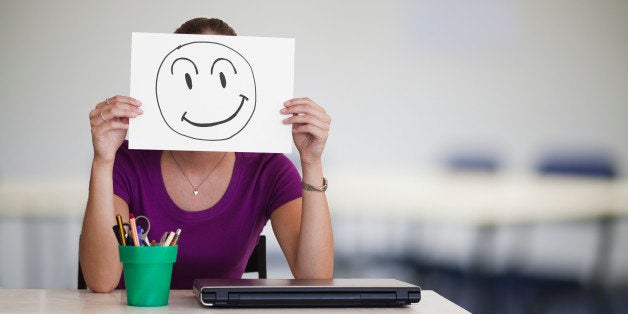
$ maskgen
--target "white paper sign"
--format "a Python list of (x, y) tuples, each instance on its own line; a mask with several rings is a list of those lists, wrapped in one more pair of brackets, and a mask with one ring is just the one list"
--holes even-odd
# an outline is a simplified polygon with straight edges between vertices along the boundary
[(130, 120), (128, 133), (129, 147), (135, 149), (258, 152), (273, 152), (290, 153), (292, 148), (291, 126), (281, 123), (287, 117), (280, 114), (284, 101), (293, 98), (294, 72), (294, 39), (233, 36), (132, 33), (130, 96), (141, 101), (144, 113), (138, 117)]

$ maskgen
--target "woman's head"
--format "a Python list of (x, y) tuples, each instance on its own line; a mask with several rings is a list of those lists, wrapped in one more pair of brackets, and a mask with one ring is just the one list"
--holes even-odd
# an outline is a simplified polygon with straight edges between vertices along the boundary
[(235, 31), (228, 24), (221, 20), (216, 18), (209, 18), (199, 17), (190, 20), (182, 24), (174, 33), (181, 34), (209, 34), (224, 35), (235, 36), (237, 35)]

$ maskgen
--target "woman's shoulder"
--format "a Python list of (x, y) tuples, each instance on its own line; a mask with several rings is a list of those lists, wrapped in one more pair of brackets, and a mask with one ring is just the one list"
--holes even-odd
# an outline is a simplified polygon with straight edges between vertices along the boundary
[(243, 173), (248, 173), (249, 175), (256, 174), (263, 176), (268, 176), (273, 177), (289, 175), (294, 176), (298, 175), (298, 170), (294, 163), (285, 155), (281, 153), (236, 153), (236, 167)]
[(126, 139), (121, 145), (118, 150), (116, 154), (116, 161), (121, 162), (133, 164), (142, 164), (152, 160), (157, 159), (161, 157), (161, 151), (155, 150), (150, 150), (130, 149), (128, 145), (128, 141)]
[(236, 158), (240, 159), (244, 163), (249, 166), (256, 165), (270, 165), (268, 164), (277, 165), (293, 165), (292, 161), (285, 155), (281, 153), (245, 153), (241, 152), (236, 154)]
[(128, 140), (124, 140), (118, 150), (118, 153), (120, 153), (128, 155), (136, 155), (140, 156), (145, 155), (150, 155), (161, 154), (162, 150), (154, 150), (134, 149), (130, 149), (129, 147)]

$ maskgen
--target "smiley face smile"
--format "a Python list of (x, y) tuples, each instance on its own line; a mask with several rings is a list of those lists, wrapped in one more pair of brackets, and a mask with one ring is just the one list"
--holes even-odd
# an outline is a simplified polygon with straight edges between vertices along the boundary
[(181, 121), (187, 122), (192, 125), (198, 127), (210, 127), (222, 124), (230, 121), (238, 115), (243, 106), (245, 101), (249, 101), (247, 97), (241, 94), (240, 93), (241, 100), (240, 104), (236, 111), (229, 117), (223, 120), (215, 122), (207, 123), (200, 123), (194, 122), (186, 118), (187, 111), (182, 114)]

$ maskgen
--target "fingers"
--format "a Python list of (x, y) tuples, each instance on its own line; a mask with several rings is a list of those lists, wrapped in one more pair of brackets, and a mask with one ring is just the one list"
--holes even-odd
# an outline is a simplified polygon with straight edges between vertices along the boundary
[(295, 127), (302, 124), (308, 124), (319, 128), (328, 131), (330, 127), (330, 119), (328, 116), (323, 120), (319, 119), (312, 115), (304, 114), (302, 115), (294, 115), (291, 117), (285, 119), (282, 121), (286, 124), (291, 124), (295, 126)]
[(293, 130), (292, 128), (293, 133), (310, 134), (315, 138), (325, 141), (328, 137), (329, 132), (329, 128), (325, 129), (315, 126), (311, 124), (303, 124), (299, 125), (293, 125)]
[(99, 125), (95, 126), (92, 127), (92, 134), (95, 136), (99, 137), (104, 134), (105, 134), (110, 131), (115, 130), (123, 130), (128, 129), (128, 120), (124, 119), (119, 119), (121, 120), (113, 120), (108, 123), (103, 123)]
[(281, 114), (291, 114), (293, 115), (283, 120), (283, 124), (292, 124), (293, 140), (299, 152), (302, 164), (313, 164), (320, 160), (323, 149), (328, 138), (331, 121), (331, 117), (327, 114), (323, 108), (309, 98), (295, 98), (284, 102), (285, 108), (281, 109)]
[(127, 104), (132, 105), (137, 107), (141, 106), (141, 102), (138, 100), (134, 98), (129, 97), (120, 95), (115, 95), (117, 96), (107, 98), (103, 101), (97, 104), (96, 108), (98, 109), (105, 106), (117, 104), (118, 103), (123, 104)]
[(107, 122), (113, 120), (124, 118), (134, 118), (143, 113), (143, 110), (140, 108), (141, 102), (133, 98), (119, 95), (117, 95), (99, 103), (96, 106), (89, 114), (90, 119), (90, 123), (93, 127)]
[(120, 106), (118, 107), (113, 107), (109, 108), (105, 107), (102, 109), (95, 109), (90, 112), (90, 121), (92, 126), (93, 126), (123, 118), (134, 118), (143, 113), (138, 107), (137, 109), (124, 106)]
[(283, 121), (286, 124), (311, 124), (323, 129), (328, 130), (331, 122), (331, 117), (326, 113), (324, 109), (309, 98), (297, 98), (286, 101), (284, 104), (285, 108), (280, 111), (283, 114), (292, 114), (293, 116), (288, 118)]
[(312, 115), (324, 122), (329, 123), (331, 119), (326, 113), (324, 109), (309, 98), (295, 98), (285, 102), (284, 105), (286, 107), (281, 110), (281, 114), (303, 114)]

